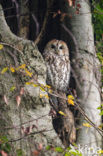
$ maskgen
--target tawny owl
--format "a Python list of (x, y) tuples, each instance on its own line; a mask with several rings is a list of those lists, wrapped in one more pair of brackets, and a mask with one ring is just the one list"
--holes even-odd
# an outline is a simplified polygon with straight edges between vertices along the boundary
[(44, 50), (44, 57), (47, 67), (47, 83), (55, 89), (58, 90), (66, 92), (65, 91), (67, 90), (69, 82), (70, 72), (70, 67), (69, 52), (68, 48), (65, 42), (60, 40), (55, 39), (51, 41), (49, 41)]
[[(68, 88), (70, 75), (70, 67), (69, 52), (68, 48), (65, 42), (60, 40), (54, 39), (47, 44), (44, 50), (44, 59), (46, 63), (47, 69), (47, 84), (51, 86), (52, 86), (53, 89), (57, 91), (58, 94), (62, 97), (64, 97), (64, 99), (58, 98), (51, 95), (50, 96), (50, 103), (54, 103), (52, 104), (51, 104), (56, 111), (58, 115), (54, 118), (53, 119), (53, 124), (54, 128), (60, 137), (63, 143), (68, 146), (69, 144), (74, 142), (76, 138), (76, 131), (75, 126), (74, 117), (72, 113), (67, 104), (66, 100), (63, 100), (66, 98), (66, 94), (65, 94)], [(60, 111), (63, 111), (66, 115), (66, 117), (61, 116), (58, 112)]]

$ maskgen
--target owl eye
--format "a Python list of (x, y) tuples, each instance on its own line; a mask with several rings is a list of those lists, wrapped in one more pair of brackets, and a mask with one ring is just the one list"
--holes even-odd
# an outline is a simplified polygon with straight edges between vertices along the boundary
[(53, 49), (55, 49), (55, 45), (52, 44), (51, 47)]
[(63, 49), (65, 47), (63, 45), (59, 47), (59, 49)]

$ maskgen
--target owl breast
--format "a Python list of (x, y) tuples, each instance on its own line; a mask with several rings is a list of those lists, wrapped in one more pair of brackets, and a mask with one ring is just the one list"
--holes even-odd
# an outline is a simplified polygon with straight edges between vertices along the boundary
[(48, 85), (52, 86), (54, 89), (63, 91), (65, 92), (67, 90), (69, 82), (70, 72), (70, 66), (69, 57), (68, 60), (65, 57), (61, 58), (56, 57), (51, 59), (53, 59), (53, 62), (51, 63), (50, 64), (51, 60), (47, 62), (46, 61), (47, 69), (47, 81)]

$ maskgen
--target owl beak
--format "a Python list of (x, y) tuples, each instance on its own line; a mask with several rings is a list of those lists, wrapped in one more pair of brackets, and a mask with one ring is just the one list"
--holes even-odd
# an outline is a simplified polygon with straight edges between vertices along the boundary
[(59, 54), (59, 50), (57, 49), (55, 49), (55, 53), (58, 54)]

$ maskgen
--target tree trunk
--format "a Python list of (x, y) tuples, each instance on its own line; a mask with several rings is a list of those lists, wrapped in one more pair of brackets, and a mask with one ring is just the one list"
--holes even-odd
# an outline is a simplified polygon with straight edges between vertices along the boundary
[[(0, 5), (0, 39), (1, 43), (0, 44), (4, 46), (0, 51), (0, 62), (1, 66), (0, 71), (1, 71), (0, 78), (0, 132), (0, 139), (4, 144), (5, 148), (1, 148), (4, 152), (7, 144), (10, 144), (11, 148), (8, 154), (15, 155), (22, 150), (23, 154), (21, 155), (35, 155), (35, 152), (39, 152), (39, 155), (56, 155), (56, 151), (46, 151), (46, 145), (54, 146), (54, 147), (59, 145), (62, 146), (61, 142), (53, 129), (52, 124), (51, 118), (49, 115), (50, 107), (48, 101), (45, 97), (41, 99), (40, 94), (46, 95), (47, 93), (42, 89), (40, 89), (40, 84), (45, 85), (46, 77), (46, 69), (44, 61), (36, 46), (34, 46), (34, 43), (28, 40), (23, 39), (13, 34), (10, 30), (4, 18), (2, 7)], [(6, 141), (4, 141), (4, 136), (8, 137)]]
[[(97, 109), (100, 105), (101, 104), (100, 97), (100, 93), (98, 81), (101, 79), (98, 79), (99, 69), (99, 62), (96, 56), (95, 48), (94, 43), (93, 29), (91, 19), (91, 12), (90, 5), (89, 1), (85, 1), (79, 0), (77, 2), (76, 0), (75, 8), (71, 7), (67, 7), (69, 8), (65, 10), (68, 14), (70, 17), (67, 21), (67, 18), (64, 23), (66, 24), (67, 28), (71, 28), (72, 35), (70, 37), (75, 40), (73, 42), (72, 40), (72, 45), (71, 52), (72, 58), (71, 65), (73, 69), (73, 71), (76, 76), (74, 76), (77, 83), (76, 88), (78, 97), (78, 101), (83, 109), (84, 109), (85, 113), (97, 127), (101, 124), (101, 116), (99, 115), (100, 111)], [(94, 127), (88, 128), (83, 126), (83, 123), (87, 122), (82, 115), (81, 117), (80, 115), (80, 122), (79, 124), (81, 128), (78, 130), (77, 137), (77, 144), (82, 146), (82, 153), (87, 145), (88, 148), (92, 147), (96, 147), (95, 150), (98, 147), (101, 147), (102, 141), (102, 137)], [(65, 29), (69, 35), (70, 34), (68, 29), (65, 28)], [(80, 6), (79, 10), (76, 10), (76, 6), (77, 7)], [(83, 153), (83, 156), (86, 154), (86, 155), (89, 153)]]

